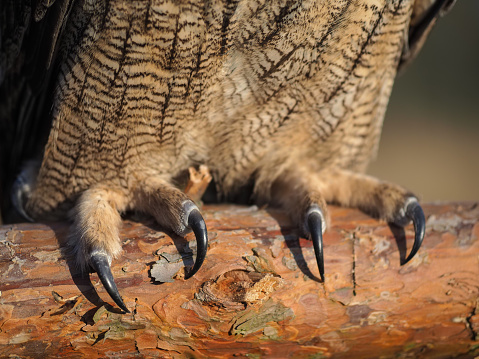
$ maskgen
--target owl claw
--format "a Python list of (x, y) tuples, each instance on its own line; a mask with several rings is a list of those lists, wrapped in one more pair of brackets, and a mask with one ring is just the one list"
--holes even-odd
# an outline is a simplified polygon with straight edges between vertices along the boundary
[(322, 214), (318, 208), (312, 208), (309, 212), (307, 219), (308, 228), (310, 233), (318, 266), (321, 279), (324, 283), (324, 268), (323, 249), (322, 226), (323, 218)]
[(104, 287), (110, 296), (113, 300), (121, 309), (127, 313), (130, 313), (123, 301), (120, 295), (116, 285), (111, 271), (108, 257), (106, 254), (99, 252), (93, 252), (90, 257), (90, 262), (92, 267), (97, 273)]
[(208, 240), (207, 230), (205, 222), (201, 214), (197, 208), (193, 208), (188, 215), (188, 225), (193, 231), (195, 235), (197, 242), (197, 255), (195, 263), (193, 267), (190, 272), (185, 275), (185, 279), (192, 277), (200, 268), (205, 258), (207, 250)]
[(406, 217), (413, 221), (414, 228), (415, 232), (415, 238), (414, 242), (413, 247), (409, 255), (406, 259), (403, 264), (405, 264), (411, 260), (418, 251), (423, 241), (425, 233), (425, 218), (424, 213), (421, 207), (416, 200), (409, 202), (406, 208)]

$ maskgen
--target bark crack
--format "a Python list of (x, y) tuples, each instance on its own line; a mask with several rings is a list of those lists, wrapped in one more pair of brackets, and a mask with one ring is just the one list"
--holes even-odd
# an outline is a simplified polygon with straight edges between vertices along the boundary
[(356, 296), (356, 285), (357, 287), (356, 278), (356, 240), (357, 242), (356, 234), (357, 233), (353, 232), (352, 237), (352, 267), (351, 272), (353, 287), (353, 296)]
[(477, 300), (475, 306), (472, 310), (469, 316), (467, 316), (465, 321), (467, 330), (470, 332), (471, 338), (472, 340), (477, 341), (479, 340), (479, 333), (477, 329), (477, 322), (479, 321), (476, 317), (479, 313), (479, 300)]

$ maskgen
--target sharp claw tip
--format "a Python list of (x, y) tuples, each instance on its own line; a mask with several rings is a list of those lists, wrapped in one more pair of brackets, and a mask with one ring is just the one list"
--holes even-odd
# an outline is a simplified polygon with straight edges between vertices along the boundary
[(184, 279), (186, 280), (191, 278), (198, 270), (193, 271), (194, 269), (194, 267), (190, 267), (185, 270), (185, 272)]
[(120, 295), (114, 280), (110, 267), (108, 257), (105, 253), (92, 253), (90, 259), (92, 267), (99, 277), (105, 289), (113, 300), (118, 306), (122, 310), (127, 313), (131, 313), (130, 312), (124, 303)]
[(323, 217), (321, 211), (316, 210), (309, 213), (307, 221), (310, 234), (313, 244), (314, 250), (319, 271), (321, 280), (324, 284), (324, 267), (323, 248), (322, 227)]
[(128, 308), (125, 306), (121, 308), (125, 313), (131, 313), (130, 309), (129, 311)]
[(409, 262), (416, 254), (420, 248), (424, 238), (425, 234), (425, 216), (423, 211), (417, 200), (411, 202), (407, 205), (406, 212), (406, 216), (412, 220), (414, 226), (415, 236), (413, 247), (408, 257), (404, 260), (403, 265)]

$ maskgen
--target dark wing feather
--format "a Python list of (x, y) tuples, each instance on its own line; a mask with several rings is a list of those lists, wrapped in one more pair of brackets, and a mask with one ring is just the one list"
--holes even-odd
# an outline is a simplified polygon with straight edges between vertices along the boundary
[(34, 157), (41, 158), (42, 149), (51, 125), (48, 114), (52, 92), (51, 79), (55, 77), (55, 58), (60, 38), (74, 0), (1, 0), (0, 5), (0, 206), (0, 218), (11, 219), (10, 188), (22, 165), (26, 160)]
[(456, 0), (417, 0), (414, 4), (412, 16), (409, 28), (408, 38), (407, 38), (399, 64), (399, 70), (401, 70), (407, 66), (417, 55), (421, 49), (428, 35), (437, 21), (437, 19), (447, 13), (453, 6)]

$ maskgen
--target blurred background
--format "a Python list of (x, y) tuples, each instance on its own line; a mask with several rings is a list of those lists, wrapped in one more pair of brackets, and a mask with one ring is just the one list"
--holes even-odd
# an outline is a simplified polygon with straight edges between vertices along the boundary
[(402, 75), (396, 79), (385, 120), (377, 159), (371, 163), (368, 173), (377, 177), (400, 184), (419, 196), (422, 201), (463, 200), (479, 200), (479, 0), (458, 0), (451, 12), (439, 20), (418, 56)]

